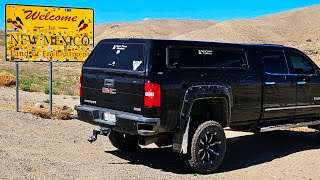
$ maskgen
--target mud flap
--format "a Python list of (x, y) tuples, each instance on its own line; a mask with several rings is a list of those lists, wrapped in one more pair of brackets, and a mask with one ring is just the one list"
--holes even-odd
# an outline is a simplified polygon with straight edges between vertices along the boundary
[(174, 137), (173, 142), (172, 150), (175, 152), (181, 153), (183, 154), (187, 154), (188, 148), (188, 139), (189, 129), (189, 125), (191, 120), (190, 116), (188, 120), (188, 121), (184, 130), (184, 131), (177, 132)]

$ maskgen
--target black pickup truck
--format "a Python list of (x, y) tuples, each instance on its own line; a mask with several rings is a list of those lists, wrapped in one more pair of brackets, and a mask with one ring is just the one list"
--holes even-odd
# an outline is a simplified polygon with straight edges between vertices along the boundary
[(98, 135), (108, 135), (112, 144), (121, 151), (137, 151), (144, 145), (154, 143), (159, 146), (172, 146), (173, 151), (183, 154), (189, 167), (197, 173), (213, 173), (223, 161), (226, 149), (226, 140), (224, 128), (229, 127), (234, 130), (247, 131), (258, 133), (288, 128), (306, 126), (319, 129), (320, 97), (320, 75), (319, 67), (307, 56), (302, 52), (296, 49), (279, 45), (257, 44), (235, 44), (211, 42), (147, 39), (133, 39), (104, 39), (95, 48), (82, 67), (80, 94), (80, 105), (75, 106), (80, 120), (102, 127), (98, 130), (93, 130), (93, 134), (88, 141), (95, 141)]

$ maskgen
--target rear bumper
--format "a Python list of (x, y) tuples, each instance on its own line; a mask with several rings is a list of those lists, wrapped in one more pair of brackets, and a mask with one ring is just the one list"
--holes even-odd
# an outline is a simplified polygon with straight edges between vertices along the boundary
[[(120, 111), (104, 108), (86, 105), (76, 105), (74, 110), (77, 110), (79, 120), (85, 122), (95, 125), (98, 125), (102, 127), (106, 127), (114, 130), (120, 132), (127, 134), (136, 135), (151, 136), (156, 135), (159, 131), (160, 118), (149, 118), (142, 115), (131, 113)], [(115, 115), (116, 119), (116, 123), (108, 121), (103, 119), (103, 113), (107, 112)]]

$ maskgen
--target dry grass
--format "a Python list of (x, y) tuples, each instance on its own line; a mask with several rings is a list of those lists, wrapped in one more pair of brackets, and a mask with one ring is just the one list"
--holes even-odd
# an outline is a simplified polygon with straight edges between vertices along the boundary
[(50, 114), (50, 112), (46, 109), (42, 109), (44, 108), (40, 109), (30, 108), (29, 112), (34, 115), (37, 116), (38, 116), (45, 119), (51, 119), (53, 115), (54, 114)]
[(4, 73), (0, 73), (0, 86), (10, 86), (15, 84), (16, 83), (15, 76), (9, 73), (3, 72)]
[(45, 119), (49, 119), (64, 120), (68, 120), (72, 119), (72, 109), (70, 108), (63, 108), (55, 109), (52, 114), (50, 113), (48, 109), (40, 108), (42, 109), (31, 107), (26, 107), (25, 110), (27, 112), (29, 112), (34, 115)]
[(74, 111), (70, 108), (63, 109), (65, 108), (61, 109), (60, 109), (54, 112), (53, 114), (53, 118), (56, 119), (63, 120), (67, 120), (72, 119), (72, 111)]

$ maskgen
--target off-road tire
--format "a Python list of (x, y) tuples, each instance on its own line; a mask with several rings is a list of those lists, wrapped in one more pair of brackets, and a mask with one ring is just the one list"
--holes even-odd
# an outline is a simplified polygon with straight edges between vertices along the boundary
[(198, 127), (194, 132), (191, 140), (189, 144), (188, 152), (187, 157), (187, 164), (191, 169), (193, 171), (200, 174), (207, 174), (215, 172), (219, 167), (223, 161), (225, 155), (226, 149), (226, 139), (224, 131), (221, 125), (214, 121), (206, 121), (198, 126)]
[(140, 150), (141, 150), (141, 148), (138, 144), (138, 139), (130, 138), (128, 137), (130, 136), (122, 133), (116, 132), (118, 131), (111, 130), (110, 135), (109, 133), (109, 138), (113, 146), (120, 150), (120, 151), (127, 152), (136, 152)]

